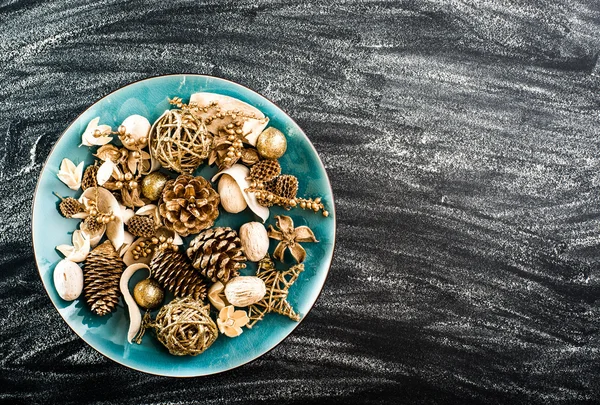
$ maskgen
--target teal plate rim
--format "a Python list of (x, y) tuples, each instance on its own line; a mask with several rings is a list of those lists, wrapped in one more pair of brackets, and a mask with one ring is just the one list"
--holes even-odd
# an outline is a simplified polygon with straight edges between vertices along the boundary
[[(44, 162), (38, 176), (32, 202), (32, 245), (36, 267), (46, 293), (56, 310), (61, 316), (70, 329), (93, 349), (102, 355), (121, 365), (131, 369), (153, 375), (172, 377), (196, 377), (214, 375), (235, 369), (255, 361), (277, 347), (292, 334), (312, 309), (322, 292), (330, 270), (335, 250), (337, 223), (334, 197), (328, 175), (316, 149), (301, 127), (283, 110), (274, 102), (244, 85), (222, 78), (210, 75), (191, 73), (183, 73), (179, 74), (169, 74), (152, 76), (131, 82), (112, 91), (87, 106), (65, 129), (56, 140)], [(210, 81), (220, 82), (248, 93), (274, 108), (295, 126), (297, 131), (314, 154), (326, 181), (329, 203), (327, 208), (330, 213), (332, 232), (331, 246), (328, 250), (328, 258), (322, 266), (325, 270), (324, 276), (318, 288), (318, 292), (303, 314), (299, 322), (294, 322), (292, 327), (273, 344), (267, 349), (244, 361), (234, 365), (213, 371), (196, 373), (192, 372), (182, 373), (170, 372), (162, 372), (154, 368), (146, 368), (129, 364), (122, 358), (110, 354), (97, 347), (75, 329), (58, 307), (50, 292), (49, 287), (40, 269), (40, 263), (35, 243), (36, 211), (36, 204), (41, 182), (49, 163), (62, 139), (81, 118), (97, 104), (115, 94), (129, 87), (137, 85), (143, 82), (177, 77), (181, 78), (183, 84), (188, 77)]]

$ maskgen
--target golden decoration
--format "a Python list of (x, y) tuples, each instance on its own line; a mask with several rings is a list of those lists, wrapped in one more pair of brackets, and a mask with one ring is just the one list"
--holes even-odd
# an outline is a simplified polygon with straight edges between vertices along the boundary
[(267, 313), (274, 312), (286, 316), (295, 321), (300, 321), (300, 316), (294, 310), (287, 300), (288, 290), (294, 283), (304, 268), (304, 264), (298, 264), (285, 271), (280, 271), (276, 269), (272, 260), (268, 255), (264, 259), (259, 262), (258, 270), (256, 276), (263, 280), (266, 286), (266, 294), (262, 300), (252, 305), (248, 309), (248, 316), (250, 321), (246, 327), (251, 328), (259, 321), (262, 320)]
[(130, 218), (127, 224), (128, 230), (132, 235), (137, 236), (143, 237), (150, 238), (155, 235), (156, 229), (156, 225), (153, 216), (147, 215), (135, 215)]
[(154, 255), (150, 263), (152, 277), (163, 287), (172, 293), (177, 297), (184, 297), (189, 296), (198, 300), (203, 300), (206, 296), (207, 291), (206, 282), (192, 266), (187, 257), (181, 252), (170, 249), (159, 249)]
[(168, 181), (163, 191), (161, 200), (158, 205), (160, 214), (163, 219), (164, 225), (167, 229), (173, 230), (182, 236), (186, 236), (197, 233), (204, 229), (211, 227), (219, 214), (219, 209), (220, 197), (207, 180), (200, 176), (195, 177), (185, 174), (181, 174), (177, 179)]
[(115, 310), (120, 296), (119, 284), (121, 275), (125, 268), (124, 264), (110, 241), (106, 241), (92, 250), (85, 261), (83, 268), (84, 278), (84, 294), (87, 302), (93, 312), (100, 316), (105, 315)]
[(154, 309), (161, 305), (161, 304), (164, 299), (164, 291), (158, 282), (153, 279), (144, 279), (136, 284), (133, 291), (133, 296), (137, 304), (144, 309)]
[(158, 341), (165, 346), (171, 354), (180, 356), (187, 355), (195, 356), (202, 353), (215, 342), (218, 336), (218, 329), (214, 322), (210, 317), (210, 305), (204, 303), (189, 297), (177, 298), (161, 308), (153, 322), (147, 322), (145, 327), (154, 327)]
[(146, 198), (151, 201), (157, 201), (160, 197), (165, 186), (169, 178), (166, 174), (156, 171), (144, 176), (141, 182), (142, 190), (142, 195)]
[(262, 132), (257, 138), (256, 147), (259, 154), (266, 159), (277, 159), (281, 157), (285, 154), (287, 147), (287, 143), (285, 135), (280, 131), (273, 127), (269, 127)]
[(79, 213), (83, 212), (84, 208), (82, 204), (76, 199), (71, 197), (65, 197), (67, 198), (61, 196), (56, 193), (53, 193), (62, 200), (59, 204), (59, 210), (63, 216), (67, 218), (71, 218), (75, 215)]
[(225, 307), (220, 310), (218, 319), (217, 320), (217, 324), (220, 331), (222, 333), (229, 337), (237, 337), (243, 333), (242, 327), (247, 326), (249, 319), (245, 311), (241, 310), (235, 310), (234, 306), (230, 305)]
[(300, 263), (304, 261), (306, 256), (306, 250), (299, 244), (306, 242), (318, 242), (312, 230), (307, 226), (302, 226), (295, 228), (292, 218), (287, 216), (276, 216), (276, 225), (279, 230), (274, 229), (272, 225), (269, 225), (268, 233), (269, 237), (280, 241), (275, 250), (273, 256), (283, 263), (285, 250), (289, 249), (296, 262)]
[(151, 155), (160, 162), (163, 167), (181, 173), (192, 173), (208, 156), (211, 148), (212, 138), (202, 121), (198, 119), (187, 110), (172, 109), (167, 111), (155, 122), (150, 131), (150, 139), (149, 144)]

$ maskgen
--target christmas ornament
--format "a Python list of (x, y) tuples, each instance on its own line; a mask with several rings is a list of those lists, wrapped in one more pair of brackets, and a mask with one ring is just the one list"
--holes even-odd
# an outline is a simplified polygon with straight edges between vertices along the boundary
[(205, 125), (187, 110), (179, 110), (175, 109), (166, 111), (153, 125), (150, 132), (150, 147), (151, 155), (159, 161), (163, 167), (181, 173), (191, 173), (207, 158), (210, 150), (212, 139), (206, 129)]
[(76, 166), (70, 159), (65, 158), (62, 162), (57, 177), (66, 185), (73, 190), (78, 190), (81, 186), (82, 177), (84, 162), (78, 163), (80, 164)]
[(110, 241), (106, 241), (90, 252), (84, 264), (84, 294), (87, 302), (93, 312), (100, 316), (105, 315), (115, 310), (117, 304), (119, 299), (119, 281), (124, 268), (124, 263), (116, 252)]
[(175, 299), (160, 309), (154, 321), (148, 325), (155, 328), (157, 340), (166, 347), (171, 354), (180, 356), (185, 355), (195, 356), (203, 352), (214, 343), (218, 336), (218, 331), (217, 327), (210, 317), (210, 306), (205, 304), (199, 300), (189, 297)]
[(99, 167), (98, 166), (94, 164), (89, 166), (85, 169), (81, 183), (81, 186), (82, 190), (86, 190), (88, 188), (97, 186), (97, 180), (96, 178)]
[(257, 151), (264, 159), (277, 159), (283, 156), (287, 148), (287, 142), (284, 134), (280, 131), (273, 127), (269, 127), (262, 132), (258, 137), (256, 144)]
[(224, 293), (227, 300), (230, 304), (236, 307), (246, 307), (260, 301), (266, 293), (266, 288), (263, 280), (254, 276), (239, 276), (231, 279), (225, 286)]
[(214, 282), (219, 281), (226, 283), (229, 279), (238, 275), (238, 270), (246, 267), (245, 262), (246, 260), (241, 243), (236, 231), (228, 227), (216, 227), (204, 231), (200, 233), (191, 241), (187, 251), (187, 255), (192, 261), (193, 266), (200, 271), (201, 274)]
[(154, 236), (156, 229), (156, 225), (153, 217), (148, 215), (134, 215), (128, 222), (128, 230), (131, 234), (135, 236), (139, 236), (148, 238)]
[(243, 333), (242, 327), (248, 325), (249, 319), (245, 311), (241, 310), (235, 310), (234, 306), (227, 306), (220, 310), (218, 319), (217, 320), (217, 324), (220, 331), (222, 333), (229, 337), (237, 337)]
[(136, 284), (134, 288), (133, 295), (136, 302), (139, 306), (145, 309), (154, 309), (161, 305), (161, 304), (164, 299), (164, 291), (158, 282), (153, 279), (144, 279)]
[(151, 201), (157, 201), (160, 197), (165, 186), (170, 177), (160, 172), (155, 171), (143, 177), (142, 182), (142, 195), (146, 198)]
[(132, 343), (135, 339), (136, 343), (141, 343), (141, 338), (143, 334), (143, 329), (141, 312), (136, 303), (129, 290), (129, 281), (131, 278), (137, 271), (142, 269), (149, 270), (148, 265), (137, 263), (127, 267), (120, 277), (119, 286), (120, 290), (128, 309), (130, 322), (127, 338), (128, 342)]
[(66, 259), (62, 259), (56, 266), (53, 273), (53, 279), (55, 288), (59, 296), (66, 301), (72, 301), (76, 299), (80, 296), (83, 289), (83, 273), (80, 267), (75, 263)]
[(78, 230), (73, 232), (72, 241), (73, 245), (60, 245), (55, 248), (64, 255), (67, 260), (74, 262), (83, 262), (87, 257), (89, 253), (91, 248), (89, 239), (84, 235), (82, 231)]
[(177, 297), (183, 297), (190, 296), (197, 300), (203, 300), (206, 296), (206, 283), (192, 266), (185, 255), (179, 252), (168, 249), (163, 249), (156, 252), (150, 263), (151, 273), (153, 277), (162, 287), (171, 292)]
[(263, 160), (253, 165), (250, 169), (250, 176), (254, 181), (259, 182), (267, 182), (271, 181), (281, 174), (281, 166), (277, 160)]
[(288, 290), (294, 283), (304, 268), (304, 264), (298, 264), (285, 271), (276, 270), (272, 259), (268, 256), (259, 262), (257, 276), (264, 281), (266, 288), (266, 293), (263, 299), (248, 308), (248, 316), (250, 321), (246, 327), (251, 328), (259, 321), (262, 320), (267, 313), (274, 312), (286, 316), (295, 321), (299, 321), (300, 317), (294, 310), (291, 305), (287, 302)]
[(262, 223), (256, 222), (251, 222), (244, 224), (240, 227), (239, 234), (240, 240), (245, 254), (249, 261), (256, 262), (264, 258), (268, 251), (269, 245), (269, 239), (267, 231)]
[(285, 250), (289, 249), (296, 262), (300, 263), (304, 261), (306, 256), (306, 250), (299, 244), (306, 242), (318, 242), (312, 230), (307, 226), (302, 226), (295, 228), (291, 217), (285, 216), (276, 216), (276, 225), (279, 231), (274, 229), (272, 225), (269, 225), (268, 234), (269, 237), (280, 241), (275, 250), (273, 256), (283, 263)]
[(264, 206), (260, 205), (254, 193), (250, 193), (247, 191), (250, 187), (249, 177), (250, 169), (243, 165), (239, 164), (235, 164), (235, 165), (216, 174), (211, 180), (214, 182), (224, 175), (229, 175), (234, 179), (240, 189), (245, 200), (249, 208), (265, 222), (269, 215), (269, 209)]
[(218, 206), (220, 201), (219, 196), (207, 180), (199, 176), (195, 177), (184, 174), (179, 176), (176, 180), (169, 180), (165, 186), (159, 205), (159, 211), (164, 221), (164, 226), (176, 232), (182, 236), (197, 233), (204, 229), (211, 227), (219, 214)]

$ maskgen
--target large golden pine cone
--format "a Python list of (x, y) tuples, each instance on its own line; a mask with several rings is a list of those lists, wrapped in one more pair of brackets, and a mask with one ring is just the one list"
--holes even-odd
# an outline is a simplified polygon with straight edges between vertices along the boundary
[(153, 256), (150, 266), (152, 275), (162, 287), (171, 292), (177, 297), (184, 297), (188, 296), (198, 300), (203, 300), (206, 296), (207, 291), (205, 282), (196, 269), (194, 269), (186, 256), (180, 252), (169, 249), (161, 249)]
[(110, 240), (105, 242), (93, 249), (88, 256), (83, 266), (84, 278), (84, 295), (87, 303), (93, 312), (100, 316), (105, 315), (115, 310), (120, 296), (119, 284), (121, 275), (124, 270), (125, 266), (122, 260), (115, 250)]
[(219, 281), (226, 283), (229, 279), (239, 275), (239, 269), (247, 267), (244, 262), (247, 260), (239, 237), (236, 231), (228, 227), (218, 227), (203, 231), (192, 240), (187, 250), (187, 255), (192, 261), (193, 266), (201, 272), (201, 274), (214, 282)]
[(164, 187), (161, 199), (159, 203), (159, 213), (164, 219), (164, 226), (182, 236), (186, 236), (190, 234), (194, 234), (212, 226), (219, 213), (219, 208), (220, 198), (217, 192), (213, 189), (208, 181), (201, 176), (195, 177), (185, 174), (181, 174), (177, 179), (168, 181)]

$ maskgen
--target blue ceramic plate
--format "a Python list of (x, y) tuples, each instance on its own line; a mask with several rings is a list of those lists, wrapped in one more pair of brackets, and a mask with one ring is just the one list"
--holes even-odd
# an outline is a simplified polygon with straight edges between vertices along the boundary
[[(153, 122), (169, 107), (167, 98), (177, 96), (187, 100), (191, 94), (201, 91), (220, 93), (238, 98), (260, 109), (270, 120), (270, 124), (286, 134), (288, 142), (287, 152), (280, 160), (283, 172), (296, 175), (299, 180), (299, 196), (315, 197), (320, 195), (330, 215), (327, 219), (319, 214), (299, 209), (288, 211), (275, 207), (265, 225), (274, 224), (274, 216), (280, 214), (291, 215), (296, 226), (308, 224), (320, 242), (304, 244), (307, 251), (305, 270), (290, 289), (288, 300), (300, 315), (304, 318), (315, 302), (324, 284), (332, 258), (335, 236), (335, 213), (332, 192), (324, 167), (308, 138), (294, 121), (273, 103), (245, 87), (223, 79), (198, 75), (170, 75), (143, 80), (124, 87), (106, 96), (91, 106), (70, 125), (59, 139), (48, 158), (39, 178), (33, 209), (33, 238), (35, 257), (42, 281), (54, 305), (70, 327), (88, 344), (110, 359), (131, 368), (153, 374), (182, 377), (208, 375), (232, 369), (256, 359), (276, 346), (297, 327), (298, 323), (278, 314), (269, 314), (251, 329), (246, 329), (242, 335), (232, 339), (223, 335), (204, 353), (195, 357), (181, 357), (170, 355), (149, 331), (140, 345), (126, 343), (129, 320), (126, 308), (122, 301), (114, 313), (101, 317), (92, 314), (82, 298), (71, 302), (63, 301), (57, 294), (53, 284), (53, 269), (62, 257), (54, 248), (61, 244), (71, 244), (71, 234), (78, 226), (78, 220), (63, 218), (57, 210), (58, 200), (52, 193), (77, 197), (82, 193), (69, 190), (56, 176), (62, 159), (67, 157), (77, 164), (82, 161), (93, 163), (92, 149), (80, 146), (81, 136), (89, 121), (99, 116), (100, 122), (116, 128), (128, 115), (141, 114)], [(215, 225), (232, 227), (239, 230), (239, 225), (258, 218), (248, 210), (235, 215), (222, 211)], [(210, 179), (215, 172), (215, 168), (203, 166), (195, 173)], [(251, 265), (241, 273), (247, 275), (254, 274), (257, 266)], [(269, 250), (272, 254), (275, 246), (274, 240)], [(291, 262), (281, 266), (286, 269)]]

